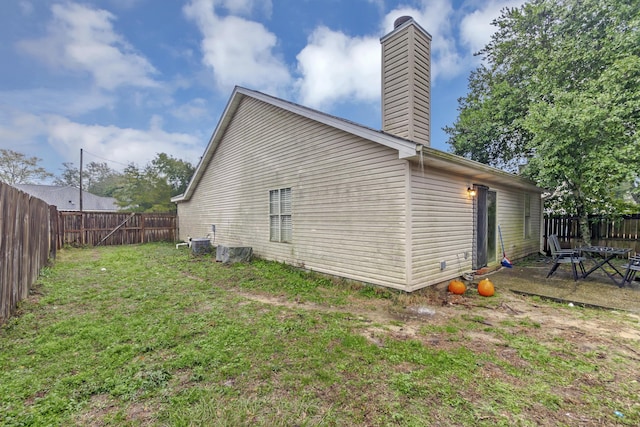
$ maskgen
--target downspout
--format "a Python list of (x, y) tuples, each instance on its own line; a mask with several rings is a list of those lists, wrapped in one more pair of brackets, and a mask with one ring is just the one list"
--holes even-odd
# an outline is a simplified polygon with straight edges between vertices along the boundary
[(413, 263), (412, 250), (413, 246), (412, 241), (413, 210), (412, 205), (412, 195), (411, 162), (408, 158), (406, 161), (405, 176), (405, 196), (406, 202), (405, 206), (406, 211), (405, 216), (405, 260), (406, 270), (405, 274), (406, 280), (405, 291), (411, 292), (414, 288), (413, 277)]

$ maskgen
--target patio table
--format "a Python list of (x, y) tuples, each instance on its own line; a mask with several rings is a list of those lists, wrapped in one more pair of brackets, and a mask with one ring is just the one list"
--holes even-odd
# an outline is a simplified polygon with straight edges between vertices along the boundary
[[(615, 277), (620, 276), (624, 284), (624, 274), (619, 271), (610, 261), (617, 256), (626, 255), (633, 249), (629, 248), (618, 248), (602, 246), (587, 246), (578, 248), (578, 250), (594, 263), (594, 266), (589, 270), (585, 272), (582, 278), (586, 278), (597, 269), (604, 271), (607, 275), (616, 285), (621, 286)], [(612, 268), (614, 272), (612, 273), (604, 268), (607, 265)]]

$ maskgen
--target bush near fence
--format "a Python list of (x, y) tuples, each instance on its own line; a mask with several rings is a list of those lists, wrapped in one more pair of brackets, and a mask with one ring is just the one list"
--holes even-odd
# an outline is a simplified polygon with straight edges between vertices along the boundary
[(55, 237), (57, 232), (57, 209), (42, 201), (0, 181), (0, 324), (7, 320), (15, 310), (19, 301), (27, 297), (31, 286), (37, 278), (41, 270), (47, 263), (50, 258), (55, 258), (57, 246)]
[[(595, 216), (590, 216), (589, 221), (591, 233), (591, 244), (595, 246), (604, 246), (622, 248), (632, 248), (632, 253), (640, 253), (640, 214), (632, 214), (613, 219)], [(564, 216), (551, 216), (545, 218), (545, 226), (544, 237), (556, 234), (565, 247), (576, 247), (581, 246), (581, 236), (578, 217)], [(545, 251), (549, 250), (548, 246), (545, 238)]]

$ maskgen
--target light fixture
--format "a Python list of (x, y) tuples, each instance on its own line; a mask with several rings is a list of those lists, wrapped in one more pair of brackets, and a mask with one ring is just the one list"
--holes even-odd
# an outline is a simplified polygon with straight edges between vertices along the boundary
[(476, 190), (474, 188), (470, 187), (467, 188), (467, 192), (470, 198), (471, 197), (475, 197), (476, 195)]

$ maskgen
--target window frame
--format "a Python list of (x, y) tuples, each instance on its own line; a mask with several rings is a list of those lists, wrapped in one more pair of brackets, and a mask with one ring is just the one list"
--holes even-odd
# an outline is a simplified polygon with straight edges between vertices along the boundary
[(524, 216), (523, 227), (524, 227), (523, 232), (524, 238), (527, 239), (531, 238), (532, 231), (531, 228), (531, 193), (524, 193), (524, 204), (523, 209), (524, 207), (523, 218)]
[(279, 243), (292, 243), (292, 187), (269, 190), (269, 241)]

